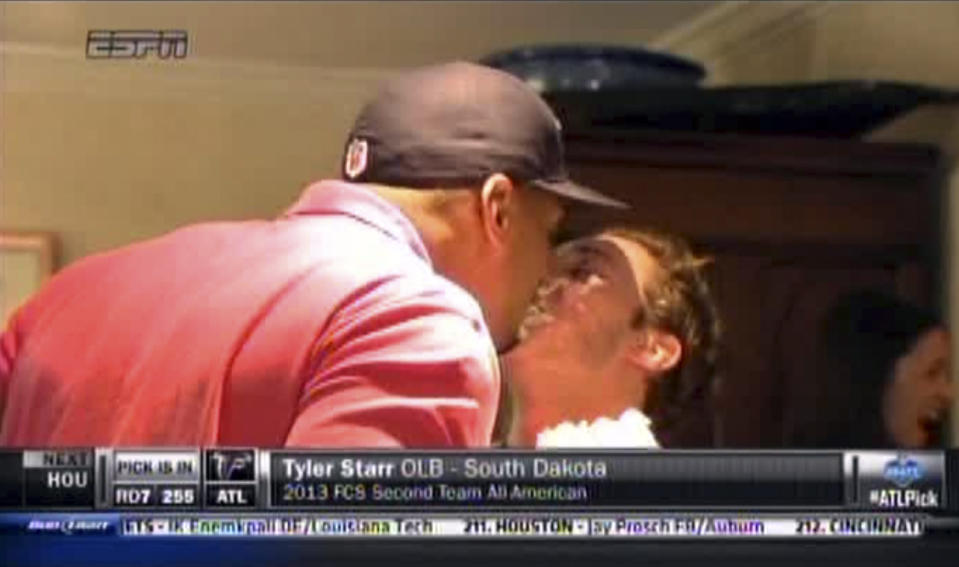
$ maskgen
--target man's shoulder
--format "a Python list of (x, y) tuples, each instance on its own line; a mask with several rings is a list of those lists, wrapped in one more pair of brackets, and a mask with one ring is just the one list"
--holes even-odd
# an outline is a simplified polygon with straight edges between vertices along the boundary
[(301, 242), (312, 242), (306, 246), (323, 246), (326, 250), (322, 252), (325, 262), (324, 269), (315, 271), (311, 277), (316, 280), (327, 280), (345, 289), (354, 289), (357, 296), (371, 295), (385, 299), (418, 297), (429, 301), (443, 304), (448, 308), (477, 321), (485, 329), (481, 308), (475, 298), (459, 284), (437, 272), (428, 256), (411, 246), (408, 242), (363, 221), (346, 216), (320, 216), (278, 222), (298, 225), (304, 232)]
[(485, 332), (485, 322), (483, 318), (482, 310), (477, 300), (471, 294), (458, 284), (447, 278), (432, 271), (428, 277), (430, 281), (429, 285), (440, 291), (449, 303), (461, 313), (481, 323)]
[(418, 309), (427, 312), (441, 312), (458, 316), (466, 320), (481, 333), (487, 332), (480, 305), (472, 295), (456, 283), (434, 271), (430, 265), (410, 252), (397, 249), (391, 254), (381, 248), (374, 253), (364, 254), (353, 248), (352, 253), (344, 255), (329, 271), (318, 271), (311, 276), (316, 285), (335, 282), (336, 286), (348, 293), (347, 298), (352, 307), (361, 311), (388, 309), (411, 310)]

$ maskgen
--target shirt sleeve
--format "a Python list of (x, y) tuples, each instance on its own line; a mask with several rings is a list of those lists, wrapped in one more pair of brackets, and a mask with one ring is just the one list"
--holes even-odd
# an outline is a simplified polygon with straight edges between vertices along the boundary
[(475, 300), (433, 275), (388, 278), (355, 292), (337, 311), (315, 347), (313, 370), (303, 386), (299, 412), (286, 441), (287, 446), (398, 448), (489, 447), (499, 396), (499, 373), (495, 350)]
[(7, 329), (0, 334), (0, 422), (2, 422), (9, 388), (9, 384), (13, 370), (17, 350), (16, 337), (16, 316), (11, 318)]

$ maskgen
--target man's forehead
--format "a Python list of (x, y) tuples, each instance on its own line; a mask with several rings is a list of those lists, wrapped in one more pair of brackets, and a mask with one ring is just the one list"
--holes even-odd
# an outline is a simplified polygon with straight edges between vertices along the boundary
[(619, 255), (616, 246), (597, 237), (583, 237), (568, 241), (560, 245), (555, 249), (555, 253), (559, 256), (588, 255), (593, 255), (611, 259)]
[(562, 245), (555, 250), (560, 259), (571, 255), (580, 256), (593, 256), (629, 271), (633, 277), (638, 289), (642, 289), (650, 278), (652, 273), (658, 270), (658, 265), (643, 245), (630, 239), (608, 234), (600, 234), (592, 236), (576, 239)]

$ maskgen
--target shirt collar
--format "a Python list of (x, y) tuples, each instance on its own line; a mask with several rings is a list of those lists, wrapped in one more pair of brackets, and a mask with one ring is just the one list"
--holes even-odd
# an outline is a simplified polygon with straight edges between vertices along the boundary
[(336, 180), (323, 180), (312, 184), (305, 189), (298, 200), (283, 214), (281, 218), (316, 215), (343, 215), (352, 217), (383, 232), (392, 238), (407, 243), (412, 250), (432, 267), (427, 249), (415, 227), (399, 208), (384, 199), (371, 190), (360, 185)]
[(536, 448), (570, 448), (574, 447), (591, 448), (658, 448), (659, 444), (651, 428), (651, 420), (637, 408), (629, 408), (616, 418), (601, 417), (588, 424), (585, 420), (577, 422), (567, 421), (546, 429), (537, 435)]

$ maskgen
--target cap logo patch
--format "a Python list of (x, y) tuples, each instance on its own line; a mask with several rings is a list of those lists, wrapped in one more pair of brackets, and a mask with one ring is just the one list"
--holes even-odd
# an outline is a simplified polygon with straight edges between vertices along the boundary
[(367, 169), (368, 161), (368, 142), (362, 139), (354, 138), (350, 143), (347, 149), (345, 157), (344, 171), (347, 177), (351, 179), (355, 179)]

